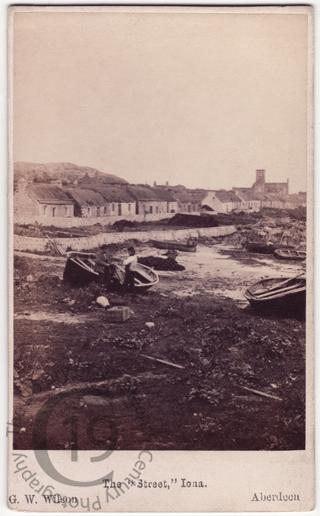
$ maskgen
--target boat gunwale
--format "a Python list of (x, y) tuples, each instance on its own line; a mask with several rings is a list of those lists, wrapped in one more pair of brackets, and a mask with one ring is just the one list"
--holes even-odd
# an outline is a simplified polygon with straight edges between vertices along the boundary
[(302, 293), (302, 292), (306, 291), (306, 286), (301, 286), (303, 287), (295, 288), (293, 289), (288, 291), (275, 293), (267, 297), (266, 296), (258, 297), (254, 296), (253, 294), (248, 291), (246, 291), (245, 296), (249, 301), (254, 301), (258, 303), (261, 302), (271, 301), (277, 299), (279, 299), (296, 294)]
[(94, 269), (84, 262), (78, 257), (69, 257), (71, 258), (67, 258), (76, 265), (78, 266), (86, 272), (93, 274), (95, 276), (99, 276), (99, 273), (96, 271)]

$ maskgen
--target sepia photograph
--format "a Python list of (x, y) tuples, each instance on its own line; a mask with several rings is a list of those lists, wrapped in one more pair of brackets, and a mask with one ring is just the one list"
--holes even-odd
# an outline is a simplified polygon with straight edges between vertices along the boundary
[[(14, 451), (62, 450), (75, 460), (81, 450), (122, 451), (304, 451), (306, 447), (307, 326), (312, 322), (312, 240), (312, 173), (310, 139), (310, 9), (274, 11), (191, 8), (48, 8), (16, 7), (11, 15), (11, 145), (10, 149), (12, 226), (12, 446)], [(207, 487), (192, 484), (184, 477), (182, 487)]]

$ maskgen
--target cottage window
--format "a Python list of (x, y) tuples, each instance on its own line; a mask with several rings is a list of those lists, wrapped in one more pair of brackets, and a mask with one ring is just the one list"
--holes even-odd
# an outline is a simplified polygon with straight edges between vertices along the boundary
[(47, 213), (47, 205), (44, 205), (43, 208), (43, 214), (46, 215)]
[(107, 208), (105, 205), (104, 210), (104, 215), (108, 214), (107, 213)]
[(100, 215), (100, 208), (98, 205), (97, 210), (97, 217), (101, 216)]
[(53, 207), (52, 210), (52, 217), (55, 217), (56, 215), (56, 207)]
[(87, 212), (88, 216), (92, 215), (91, 214), (91, 209), (92, 208), (88, 207)]
[(128, 210), (130, 213), (131, 209), (131, 203), (128, 203)]
[(153, 212), (153, 206), (150, 206), (150, 214), (154, 213)]
[(68, 214), (68, 207), (64, 207), (64, 216), (67, 216)]
[(115, 211), (115, 205), (116, 204), (112, 203), (112, 211)]

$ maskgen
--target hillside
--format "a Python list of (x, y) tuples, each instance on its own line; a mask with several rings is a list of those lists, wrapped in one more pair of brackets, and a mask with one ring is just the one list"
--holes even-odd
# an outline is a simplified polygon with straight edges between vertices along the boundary
[(76, 180), (86, 182), (91, 179), (107, 184), (127, 184), (126, 180), (115, 175), (103, 172), (97, 169), (90, 167), (79, 166), (75, 164), (62, 162), (50, 163), (14, 162), (14, 175), (17, 180), (20, 176), (24, 176), (29, 180), (31, 179), (36, 182), (40, 182), (54, 180), (61, 180), (64, 184), (72, 183)]

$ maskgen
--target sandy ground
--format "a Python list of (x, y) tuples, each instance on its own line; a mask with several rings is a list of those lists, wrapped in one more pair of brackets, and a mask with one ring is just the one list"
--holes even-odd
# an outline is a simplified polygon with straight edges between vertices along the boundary
[[(61, 283), (64, 259), (19, 253), (16, 263), (15, 317), (15, 444), (16, 448), (151, 449), (300, 449), (304, 447), (304, 374), (305, 326), (303, 321), (260, 316), (250, 310), (243, 295), (245, 289), (254, 282), (267, 277), (295, 276), (304, 270), (300, 263), (285, 262), (261, 255), (249, 255), (241, 249), (219, 244), (209, 246), (199, 245), (197, 253), (179, 253), (178, 261), (186, 267), (185, 272), (160, 272), (160, 283), (145, 295), (107, 294), (101, 284), (72, 290)], [(133, 310), (133, 316), (124, 323), (106, 323), (104, 309), (97, 307), (95, 300), (98, 294), (106, 294), (113, 304), (125, 304)], [(139, 255), (164, 254), (145, 245), (138, 248)], [(172, 364), (159, 363), (142, 355), (160, 358)], [(154, 328), (147, 328), (146, 322), (154, 322)], [(123, 257), (125, 252), (117, 252), (118, 257)]]

